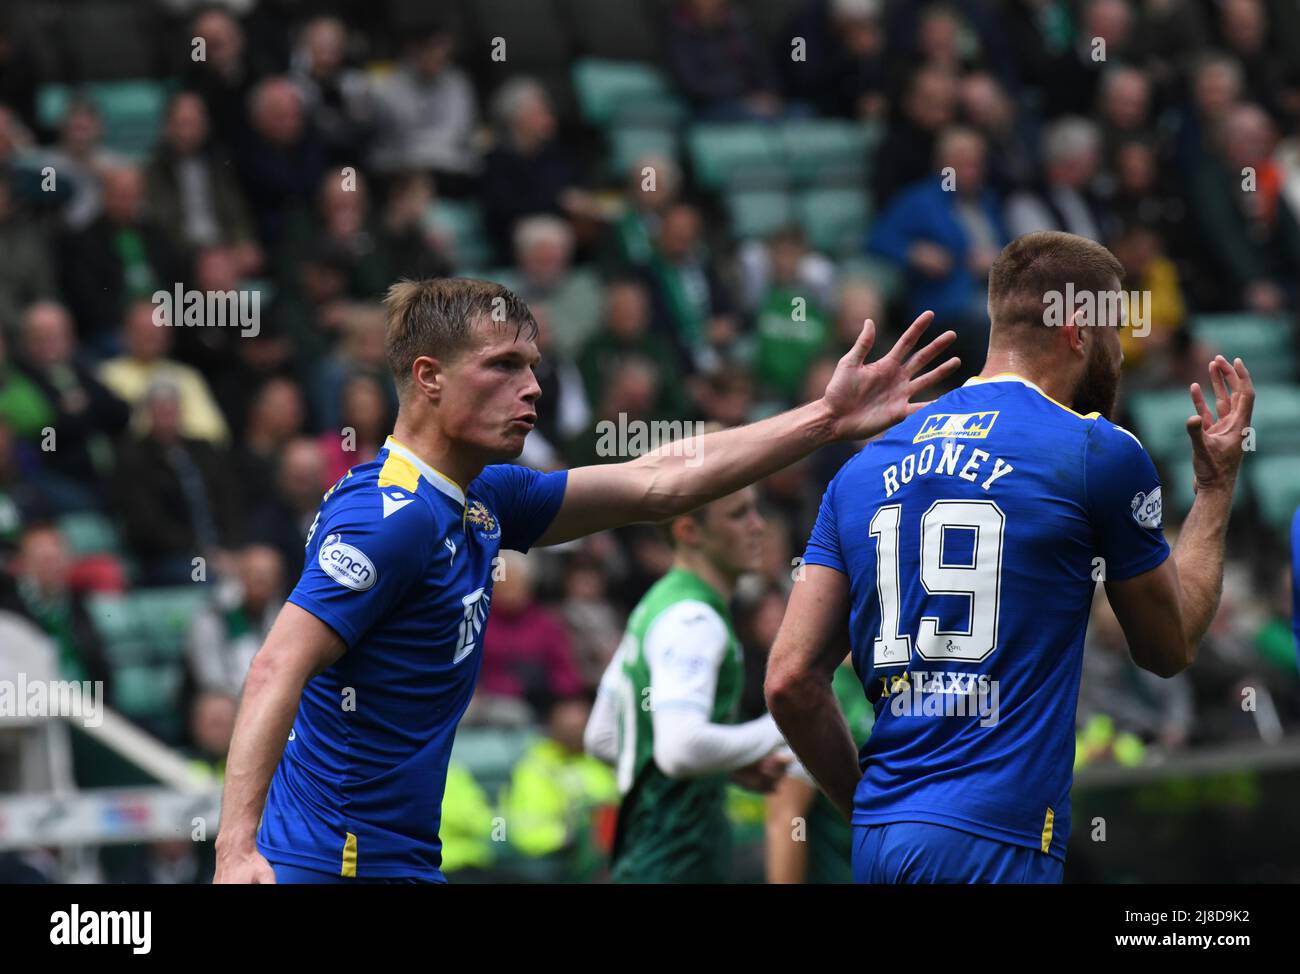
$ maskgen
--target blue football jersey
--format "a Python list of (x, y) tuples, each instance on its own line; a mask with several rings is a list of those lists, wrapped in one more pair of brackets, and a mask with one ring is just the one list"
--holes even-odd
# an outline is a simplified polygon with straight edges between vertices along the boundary
[(271, 861), (360, 877), (423, 877), (440, 882), (440, 809), (455, 729), (471, 698), (480, 666), (482, 636), (491, 599), (493, 562), (501, 547), (525, 552), (547, 528), (561, 505), (567, 478), (564, 472), (543, 474), (515, 465), (488, 466), (464, 491), (390, 437), (374, 461), (357, 466), (328, 491), (308, 537), (305, 569), (289, 600), (336, 630), (349, 648), (341, 658), (306, 684), (290, 737), (271, 783), (258, 837), (258, 849)]
[(945, 825), (1063, 857), (1069, 830), (1075, 716), (1086, 627), (1097, 580), (1130, 578), (1159, 566), (1170, 553), (1161, 528), (1161, 489), (1154, 466), (1136, 437), (1094, 413), (1084, 416), (1050, 399), (1036, 385), (1013, 375), (974, 380), (934, 401), (866, 446), (842, 468), (825, 493), (804, 559), (845, 573), (851, 590), (850, 634), (853, 663), (878, 716), (860, 756), (863, 777), (855, 795), (854, 822), (862, 826), (914, 820)]

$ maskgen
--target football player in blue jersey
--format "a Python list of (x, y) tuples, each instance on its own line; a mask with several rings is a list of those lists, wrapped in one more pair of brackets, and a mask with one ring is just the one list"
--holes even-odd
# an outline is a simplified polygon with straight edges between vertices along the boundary
[[(987, 361), (980, 375), (934, 401), (873, 441), (845, 465), (827, 489), (769, 663), (766, 686), (768, 706), (798, 757), (854, 826), (853, 869), (858, 882), (1060, 882), (1069, 832), (1075, 717), (1085, 631), (1096, 582), (1101, 579), (1138, 665), (1166, 678), (1189, 667), (1220, 600), (1226, 524), (1255, 393), (1246, 367), (1217, 356), (1208, 366), (1216, 407), (1210, 412), (1199, 385), (1189, 387), (1194, 413), (1188, 420), (1196, 494), (1171, 557), (1161, 528), (1161, 489), (1154, 466), (1136, 437), (1106, 419), (1114, 406), (1122, 358), (1118, 330), (1124, 315), (1118, 261), (1100, 244), (1069, 234), (1043, 231), (1008, 244), (990, 271), (988, 302), (991, 324)], [(859, 755), (830, 689), (846, 641), (877, 722)], [(1064, 294), (1076, 296), (1062, 317), (1052, 320)]]
[(822, 399), (747, 427), (711, 433), (687, 447), (671, 444), (624, 463), (545, 474), (501, 462), (518, 456), (536, 420), (535, 324), (527, 306), (504, 287), (484, 281), (443, 279), (394, 284), (387, 297), (387, 353), (401, 403), (394, 433), (374, 460), (355, 467), (329, 490), (309, 534), (302, 576), (249, 670), (228, 758), (217, 852), (217, 882), (442, 882), (438, 833), (441, 802), (454, 732), (474, 690), (492, 589), (492, 566), (499, 550), (554, 544), (632, 522), (666, 520), (741, 489), (831, 441), (873, 436), (920, 407), (909, 399), (956, 370), (956, 358), (924, 372), (955, 336), (949, 331), (913, 352), (932, 315), (920, 316), (887, 355), (867, 365), (875, 328), (867, 321), (856, 345), (841, 361)]

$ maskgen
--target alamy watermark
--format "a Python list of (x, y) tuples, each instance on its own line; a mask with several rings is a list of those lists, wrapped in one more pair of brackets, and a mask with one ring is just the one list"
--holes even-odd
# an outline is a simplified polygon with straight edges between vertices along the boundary
[(888, 704), (893, 716), (933, 716), (980, 717), (980, 726), (989, 727), (999, 723), (1000, 682), (982, 674), (936, 671), (910, 671), (904, 676), (896, 679), (888, 696)]
[(626, 413), (619, 413), (617, 421), (603, 420), (596, 424), (597, 439), (596, 452), (600, 457), (634, 457), (657, 450), (672, 456), (686, 457), (686, 467), (699, 466), (703, 460), (703, 437), (705, 426), (704, 421), (629, 420)]
[(103, 722), (104, 681), (73, 681), (29, 680), (26, 673), (18, 672), (16, 680), (0, 679), (0, 722), (7, 718), (15, 719), (55, 717), (75, 718), (82, 721), (85, 727), (99, 727)]
[(241, 337), (254, 338), (260, 334), (260, 290), (203, 291), (187, 289), (177, 282), (172, 291), (156, 290), (150, 300), (154, 304), (153, 321), (157, 327), (235, 327), (241, 330)]
[(1151, 331), (1151, 291), (1100, 290), (1076, 290), (1072, 283), (1067, 282), (1064, 292), (1053, 290), (1044, 293), (1044, 323), (1050, 327), (1061, 327), (1071, 322), (1077, 312), (1082, 312), (1078, 323), (1086, 326), (1101, 325), (1117, 326), (1126, 321), (1134, 338), (1145, 338)]

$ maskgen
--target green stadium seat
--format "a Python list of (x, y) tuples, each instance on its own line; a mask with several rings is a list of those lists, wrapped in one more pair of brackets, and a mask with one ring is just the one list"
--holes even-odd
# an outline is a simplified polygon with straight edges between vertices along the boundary
[(688, 147), (697, 182), (706, 189), (779, 188), (786, 182), (781, 144), (769, 126), (761, 124), (736, 123), (732, 124), (701, 124), (693, 126), (688, 135)]
[(792, 182), (799, 185), (829, 186), (834, 185), (865, 186), (872, 150), (879, 138), (879, 131), (873, 126), (843, 121), (825, 120), (807, 120), (786, 123), (779, 131), (788, 174)]
[(92, 597), (89, 604), (92, 620), (105, 642), (110, 661), (120, 666), (141, 665), (182, 659), (186, 651), (186, 637), (191, 621), (212, 593), (203, 583), (189, 587), (149, 589), (123, 594), (101, 594)]
[(1300, 388), (1282, 383), (1262, 383), (1256, 382), (1256, 400), (1253, 412), (1252, 425), (1256, 431), (1255, 450), (1262, 454), (1274, 454), (1293, 451), (1300, 448)]
[(475, 202), (441, 199), (434, 206), (428, 219), (453, 240), (458, 264), (463, 267), (482, 267), (492, 258), (492, 251), (483, 228), (480, 210)]
[(786, 193), (776, 190), (752, 190), (728, 194), (725, 201), (733, 236), (742, 240), (765, 237), (793, 220), (794, 213), (790, 198)]
[(508, 781), (515, 765), (536, 737), (536, 731), (530, 728), (466, 727), (457, 732), (453, 746), (452, 759), (466, 768), (494, 801)]
[(637, 125), (615, 125), (606, 132), (609, 145), (608, 166), (610, 176), (621, 182), (625, 180), (639, 160), (650, 156), (678, 160), (679, 142), (676, 132), (670, 128), (648, 127)]
[(120, 555), (123, 550), (117, 531), (112, 521), (101, 514), (93, 512), (80, 512), (65, 515), (59, 519), (58, 525), (72, 556), (77, 557), (99, 554)]
[(1300, 503), (1300, 454), (1247, 457), (1245, 466), (1261, 517), (1266, 523), (1285, 535), (1288, 531), (1292, 519)]
[(1193, 408), (1188, 391), (1181, 389), (1136, 391), (1128, 398), (1128, 407), (1136, 427), (1135, 432), (1151, 456), (1159, 462), (1181, 459), (1190, 448), (1190, 441), (1186, 432), (1186, 421), (1192, 414)]
[(796, 206), (797, 218), (801, 224), (810, 243), (814, 248), (835, 256), (852, 254), (860, 251), (870, 216), (870, 206), (866, 191), (855, 188), (819, 188), (806, 190), (798, 196)]
[(684, 117), (684, 108), (674, 94), (666, 77), (658, 68), (644, 63), (585, 58), (576, 62), (572, 71), (574, 87), (581, 117), (592, 126), (603, 127), (617, 121), (628, 123), (674, 125)]
[(837, 278), (842, 281), (857, 279), (867, 280), (879, 288), (882, 296), (887, 302), (895, 300), (901, 295), (904, 282), (903, 273), (891, 262), (877, 257), (858, 254), (837, 262)]
[[(159, 136), (163, 113), (173, 83), (144, 79), (98, 82), (82, 86), (77, 90), (97, 106), (102, 116), (104, 129), (104, 146), (138, 161), (149, 155)], [(37, 113), (42, 125), (56, 127), (62, 118), (74, 89), (64, 84), (48, 84), (39, 89), (37, 99)]]
[(163, 715), (175, 710), (177, 694), (183, 675), (178, 666), (132, 665), (115, 668), (113, 675), (113, 699), (118, 710), (131, 717), (151, 717)]
[(1294, 329), (1286, 315), (1230, 314), (1197, 315), (1189, 322), (1190, 334), (1230, 360), (1239, 357), (1243, 359), (1256, 382), (1285, 381), (1295, 378), (1296, 362)]

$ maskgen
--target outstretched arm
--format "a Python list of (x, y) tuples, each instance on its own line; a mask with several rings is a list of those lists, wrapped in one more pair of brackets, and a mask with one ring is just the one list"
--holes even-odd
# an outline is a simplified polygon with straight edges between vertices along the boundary
[(753, 424), (671, 444), (624, 463), (577, 468), (569, 473), (564, 499), (554, 520), (537, 544), (551, 545), (634, 522), (663, 520), (685, 513), (761, 479), (833, 441), (864, 439), (883, 431), (922, 407), (910, 399), (951, 374), (961, 363), (954, 357), (923, 375), (923, 371), (955, 338), (955, 332), (947, 331), (913, 354), (912, 350), (934, 315), (927, 311), (917, 318), (885, 357), (867, 365), (866, 361), (874, 340), (875, 326), (869, 318), (853, 348), (841, 359), (822, 399)]

